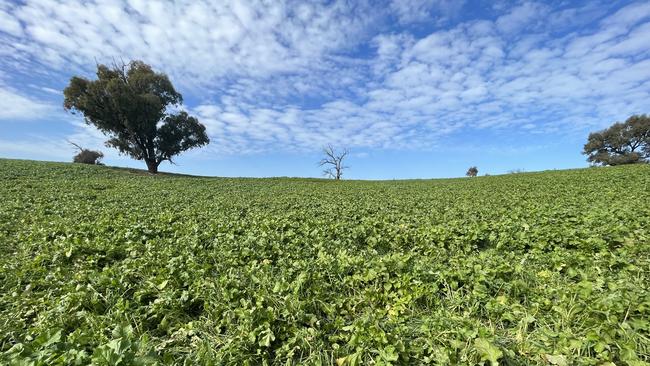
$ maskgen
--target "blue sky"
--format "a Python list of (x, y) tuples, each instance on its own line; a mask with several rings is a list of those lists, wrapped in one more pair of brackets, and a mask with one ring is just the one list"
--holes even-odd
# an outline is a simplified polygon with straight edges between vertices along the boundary
[(539, 170), (588, 166), (580, 152), (588, 134), (636, 113), (650, 113), (650, 1), (555, 1), (533, 2), (424, 0), (299, 2), (262, 1), (28, 0), (0, 3), (0, 157), (69, 161), (75, 152), (66, 139), (105, 152), (105, 164), (145, 168), (142, 164), (103, 146), (104, 136), (62, 108), (62, 91), (73, 74), (92, 77), (96, 62), (108, 63), (115, 59), (140, 59), (167, 73), (184, 99), (183, 107), (207, 126), (211, 145), (184, 153), (174, 166), (164, 163), (160, 170), (205, 175), (232, 176), (320, 176), (320, 148), (327, 143), (351, 149), (346, 178), (371, 179), (462, 177), (469, 166), (477, 165), (480, 173), (500, 174), (514, 169)]

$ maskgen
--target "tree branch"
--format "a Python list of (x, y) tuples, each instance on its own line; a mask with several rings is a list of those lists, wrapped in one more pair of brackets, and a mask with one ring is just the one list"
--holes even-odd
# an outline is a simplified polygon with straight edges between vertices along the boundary
[(66, 141), (70, 144), (74, 146), (78, 149), (80, 150), (78, 151), (83, 151), (84, 149), (82, 147), (75, 143), (71, 141), (66, 139)]
[(348, 168), (348, 166), (344, 166), (343, 162), (345, 158), (349, 153), (349, 150), (346, 148), (341, 152), (337, 154), (335, 150), (331, 144), (329, 144), (323, 148), (323, 152), (326, 156), (318, 163), (320, 167), (321, 166), (329, 165), (331, 167), (323, 171), (323, 175), (333, 178), (337, 180), (341, 179), (343, 174), (343, 170)]

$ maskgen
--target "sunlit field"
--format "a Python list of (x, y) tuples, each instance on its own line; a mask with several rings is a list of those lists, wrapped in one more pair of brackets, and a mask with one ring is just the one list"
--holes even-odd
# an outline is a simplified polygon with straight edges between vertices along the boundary
[(155, 177), (141, 171), (94, 166), (0, 159), (0, 364), (125, 364), (299, 365), (482, 364), (623, 365), (643, 365), (650, 360), (650, 165), (637, 165), (458, 179), (369, 182), (308, 179), (243, 179), (209, 178), (160, 174)]

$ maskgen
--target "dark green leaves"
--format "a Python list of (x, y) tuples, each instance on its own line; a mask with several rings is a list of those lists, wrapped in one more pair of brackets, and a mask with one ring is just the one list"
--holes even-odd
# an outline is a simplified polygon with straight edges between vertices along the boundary
[(172, 158), (182, 152), (193, 148), (203, 146), (209, 143), (205, 126), (199, 123), (197, 119), (188, 115), (186, 112), (182, 111), (177, 114), (169, 115), (165, 118), (163, 124), (158, 128), (156, 142), (157, 159), (160, 161), (167, 160), (171, 161)]
[(153, 71), (151, 67), (141, 61), (133, 61), (128, 64), (108, 66), (98, 64), (97, 79), (92, 81), (74, 76), (64, 91), (64, 107), (73, 112), (79, 112), (84, 115), (86, 122), (94, 126), (110, 138), (106, 144), (135, 159), (145, 161), (150, 172), (156, 173), (159, 164), (166, 160), (170, 161), (175, 156), (186, 150), (205, 145), (209, 143), (205, 128), (196, 118), (188, 116), (185, 111), (174, 114), (168, 113), (169, 108), (182, 104), (182, 96), (175, 89), (166, 75)]
[(627, 119), (624, 123), (618, 122), (606, 129), (596, 132), (590, 134), (587, 142), (584, 147), (583, 154), (588, 155), (588, 161), (595, 164), (610, 165), (617, 165), (646, 162), (650, 159), (650, 117), (646, 115), (633, 115)]
[(642, 365), (648, 362), (650, 320), (650, 166), (639, 165), (447, 180), (371, 182), (346, 181), (339, 184), (313, 179), (232, 179), (150, 175), (140, 171), (86, 165), (0, 160), (0, 364), (67, 365), (71, 364), (358, 365), (494, 365)]

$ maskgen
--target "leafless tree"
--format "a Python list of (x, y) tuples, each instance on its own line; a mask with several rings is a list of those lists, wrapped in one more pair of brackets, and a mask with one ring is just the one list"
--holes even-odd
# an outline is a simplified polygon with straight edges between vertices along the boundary
[(326, 167), (323, 172), (325, 176), (339, 180), (341, 179), (343, 174), (343, 170), (349, 168), (349, 167), (343, 165), (343, 161), (349, 153), (349, 151), (347, 148), (340, 152), (336, 152), (332, 145), (328, 144), (327, 146), (323, 148), (323, 152), (326, 156), (319, 162), (319, 166)]

